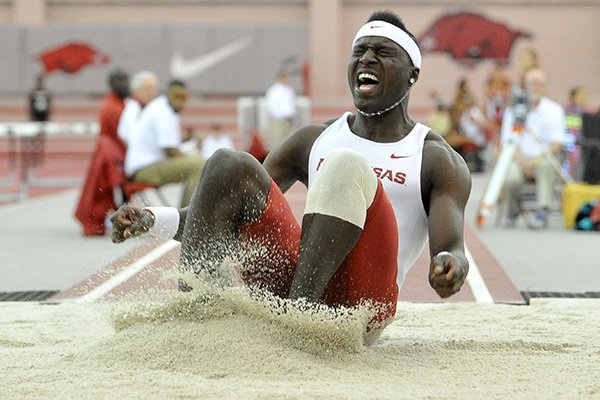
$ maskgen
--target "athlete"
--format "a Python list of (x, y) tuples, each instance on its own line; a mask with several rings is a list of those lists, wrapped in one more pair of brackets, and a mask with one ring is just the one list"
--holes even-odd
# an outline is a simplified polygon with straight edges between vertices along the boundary
[[(113, 241), (118, 242), (147, 232), (181, 241), (181, 269), (214, 271), (225, 257), (237, 257), (248, 244), (265, 249), (243, 259), (238, 272), (248, 285), (265, 288), (279, 296), (335, 306), (354, 306), (366, 301), (380, 305), (380, 310), (372, 321), (385, 323), (394, 315), (399, 287), (429, 238), (430, 260), (429, 283), (441, 297), (447, 297), (460, 290), (468, 271), (463, 239), (464, 210), (470, 191), (470, 175), (465, 163), (440, 136), (410, 117), (407, 110), (410, 89), (419, 78), (421, 55), (417, 42), (396, 14), (386, 10), (375, 12), (355, 36), (348, 68), (348, 80), (357, 113), (347, 112), (337, 120), (301, 128), (270, 153), (263, 165), (247, 153), (221, 149), (208, 160), (188, 208), (180, 209), (157, 207), (142, 209), (125, 206), (113, 215)], [(308, 186), (306, 207), (300, 228), (283, 195), (297, 180)]]

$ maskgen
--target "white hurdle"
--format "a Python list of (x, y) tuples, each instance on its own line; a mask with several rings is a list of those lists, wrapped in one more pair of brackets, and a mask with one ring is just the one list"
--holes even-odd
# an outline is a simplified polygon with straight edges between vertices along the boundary
[[(37, 177), (35, 170), (35, 158), (45, 154), (44, 141), (47, 136), (58, 135), (80, 136), (85, 135), (97, 135), (99, 131), (98, 122), (0, 122), (0, 138), (6, 137), (8, 170), (6, 177), (0, 177), (0, 186), (16, 186), (20, 177), (22, 180), (18, 192), (0, 194), (0, 201), (11, 201), (20, 202), (28, 198), (30, 187), (51, 187), (74, 186), (81, 184), (81, 179), (77, 178)], [(19, 165), (22, 169), (19, 175)]]

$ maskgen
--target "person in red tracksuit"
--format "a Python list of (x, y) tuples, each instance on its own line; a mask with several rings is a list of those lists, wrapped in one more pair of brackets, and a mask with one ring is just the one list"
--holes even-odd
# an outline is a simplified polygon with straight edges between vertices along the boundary
[(100, 129), (95, 151), (92, 157), (86, 178), (75, 213), (75, 217), (82, 225), (84, 236), (105, 235), (105, 220), (108, 213), (116, 208), (113, 196), (113, 189), (124, 181), (125, 177), (123, 170), (123, 164), (127, 145), (119, 138), (117, 131), (120, 117), (124, 107), (124, 101), (129, 93), (129, 74), (121, 68), (115, 68), (110, 72), (108, 80), (110, 91), (104, 98), (99, 115), (99, 125)]

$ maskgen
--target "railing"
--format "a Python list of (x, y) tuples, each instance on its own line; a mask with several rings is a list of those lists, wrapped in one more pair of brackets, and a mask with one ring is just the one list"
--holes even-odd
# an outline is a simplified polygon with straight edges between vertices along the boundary
[(81, 184), (81, 178), (37, 177), (35, 168), (42, 165), (46, 149), (46, 137), (54, 135), (66, 135), (70, 136), (91, 135), (98, 135), (99, 127), (96, 122), (72, 122), (68, 123), (52, 122), (1, 122), (0, 127), (0, 138), (7, 137), (7, 161), (8, 171), (5, 177), (0, 177), (0, 187), (19, 186), (18, 192), (0, 194), (0, 201), (24, 201), (29, 195), (29, 188), (34, 187), (58, 187), (75, 186)]

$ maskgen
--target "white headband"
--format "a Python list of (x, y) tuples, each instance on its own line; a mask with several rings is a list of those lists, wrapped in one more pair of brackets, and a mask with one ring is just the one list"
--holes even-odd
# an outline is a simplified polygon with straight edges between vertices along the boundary
[(375, 20), (367, 23), (360, 28), (353, 41), (353, 47), (357, 40), (366, 36), (378, 36), (385, 37), (395, 42), (399, 45), (406, 51), (415, 67), (420, 68), (421, 64), (421, 54), (415, 41), (404, 31), (395, 25), (383, 21)]

